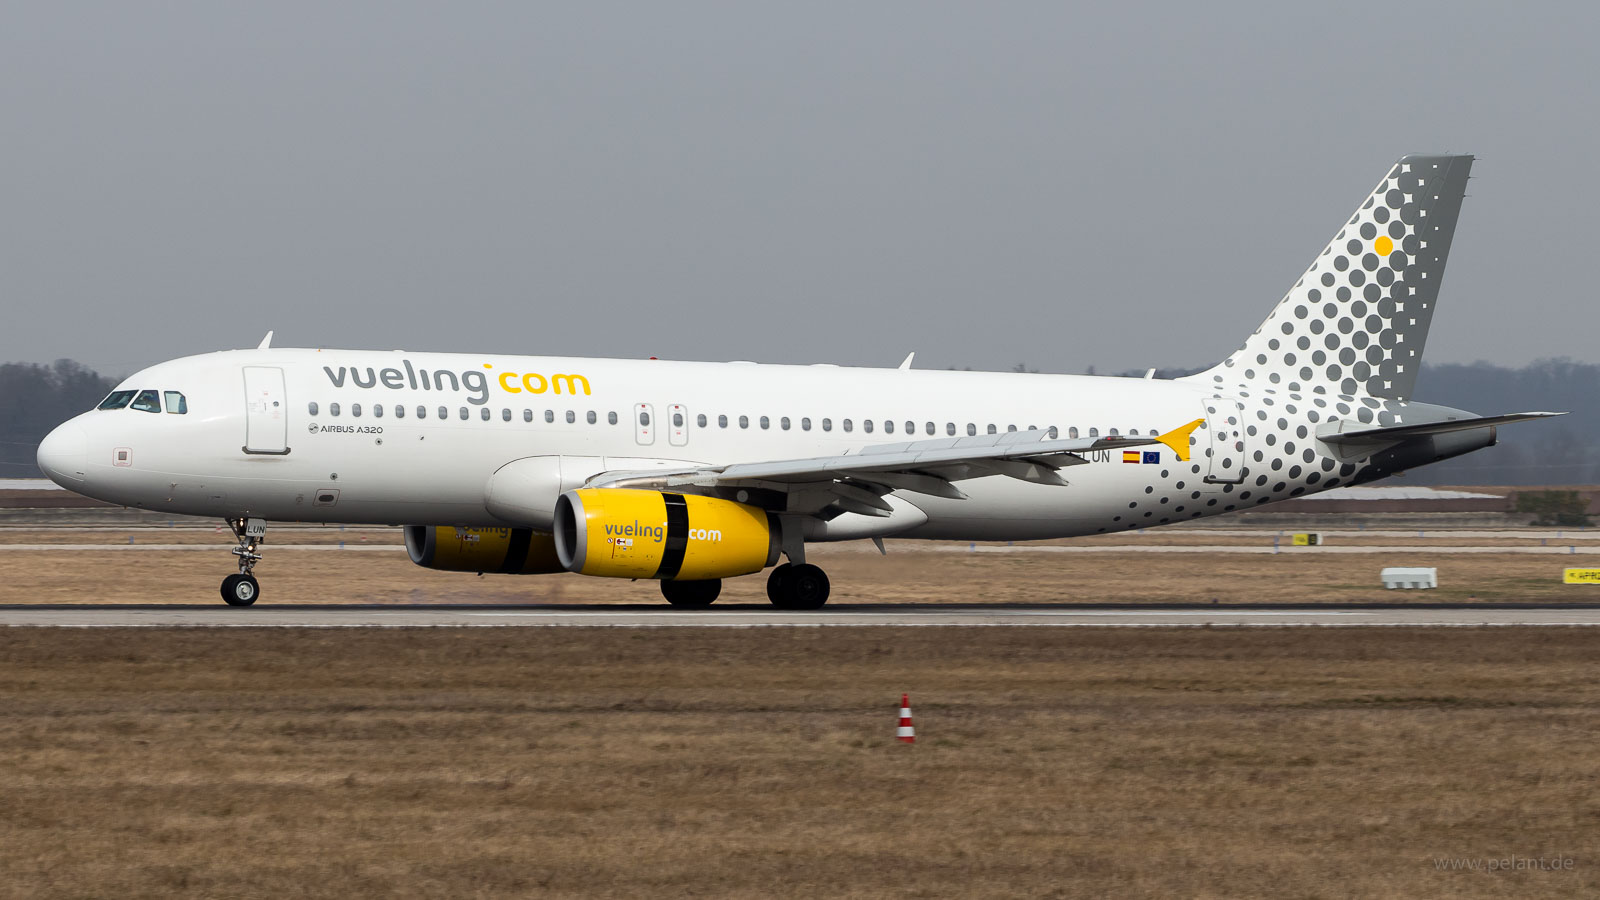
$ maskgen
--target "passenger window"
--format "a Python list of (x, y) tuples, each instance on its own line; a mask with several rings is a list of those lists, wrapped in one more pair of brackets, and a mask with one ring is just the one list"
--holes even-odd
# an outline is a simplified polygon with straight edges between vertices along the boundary
[(1048, 429), (1048, 437), (1053, 440), (1058, 438), (1059, 434), (1057, 427), (1052, 425)]
[(187, 405), (185, 395), (180, 392), (172, 391), (166, 391), (164, 395), (166, 410), (169, 414), (177, 414), (181, 415), (187, 413)]
[(112, 391), (99, 405), (96, 409), (105, 410), (123, 409), (132, 401), (137, 392), (133, 390)]
[(597, 424), (598, 421), (596, 412), (591, 410), (586, 413), (586, 420), (588, 424), (593, 425)]
[(748, 428), (749, 422), (748, 416), (744, 415), (740, 415), (738, 421), (739, 426), (742, 430)]
[(334, 402), (329, 404), (329, 414), (333, 417), (338, 417), (340, 414), (340, 403)]
[(131, 406), (136, 410), (153, 413), (159, 413), (161, 409), (157, 391), (153, 390), (141, 390), (134, 399)]
[(1091, 438), (1099, 438), (1099, 432), (1097, 427), (1091, 427), (1088, 431), (1088, 436)]
[(863, 431), (866, 433), (872, 433), (874, 429), (874, 421), (869, 419), (867, 420), (863, 420)]
[(908, 420), (905, 424), (905, 428), (904, 433), (909, 436), (915, 435), (916, 431), (916, 427), (913, 421)]
[(548, 408), (544, 413), (544, 421), (548, 424), (553, 424), (555, 420), (554, 411)]
[(491, 417), (490, 410), (486, 407), (480, 408), (480, 417), (482, 421), (489, 421)]
[(448, 409), (444, 406), (439, 406), (437, 409), (437, 417), (441, 420), (448, 420)]
[(697, 426), (702, 429), (707, 427), (708, 423), (708, 420), (706, 415), (702, 413), (697, 415)]
[(530, 424), (533, 420), (533, 410), (525, 408), (523, 411), (523, 421)]
[[(607, 417), (608, 424), (615, 425), (618, 423), (618, 416), (616, 412), (612, 411), (613, 412), (608, 412)], [(705, 417), (701, 416), (702, 420)]]
[(780, 417), (780, 426), (782, 430), (790, 430), (791, 426), (791, 422), (789, 417)]
[[(650, 426), (650, 414), (647, 412), (640, 412), (638, 419), (639, 426)], [(568, 415), (568, 419), (569, 423), (573, 421), (573, 414), (569, 410)]]
[(406, 414), (406, 409), (403, 404), (395, 404), (394, 409), (394, 414), (396, 418), (404, 418)]
[(821, 427), (824, 432), (831, 432), (832, 428), (832, 422), (830, 418), (823, 418), (821, 421)]
[(426, 407), (422, 405), (418, 405), (416, 408), (416, 417), (419, 419), (426, 419)]
[(1018, 430), (1016, 425), (1012, 424), (1007, 426), (1007, 432), (1015, 432)]
[(987, 434), (996, 434), (998, 431), (997, 426), (992, 423), (987, 425)]
[(975, 423), (968, 423), (967, 428), (967, 432), (968, 436), (975, 436), (977, 433), (977, 428)]
[(373, 409), (373, 413), (374, 417), (382, 418), (383, 414), (383, 406), (380, 404), (374, 404)]
[(770, 428), (770, 419), (766, 416), (761, 416), (759, 420), (760, 429), (767, 430)]
[(885, 420), (883, 428), (886, 434), (893, 434), (895, 430), (894, 422), (891, 420)]
[(804, 431), (811, 431), (811, 420), (807, 417), (802, 417), (801, 422), (801, 429)]
[(308, 413), (310, 416), (314, 416), (318, 415), (319, 407), (317, 402), (313, 401), (308, 404)]
[(1079, 432), (1077, 426), (1071, 426), (1068, 430), (1068, 435), (1069, 439), (1079, 439)]
[[(571, 410), (567, 410), (565, 413), (565, 420), (567, 424), (574, 424), (576, 420), (575, 411)], [(648, 414), (641, 415), (642, 420), (641, 424), (648, 424)]]
[(1119, 436), (1119, 432), (1118, 429), (1113, 427), (1108, 432), (1108, 436), (1113, 437)]
[(350, 409), (350, 414), (354, 417), (360, 417), (362, 413), (362, 406), (358, 403), (352, 403)]
[(842, 428), (844, 432), (849, 432), (853, 431), (853, 424), (851, 419), (847, 418), (842, 421)]
[(952, 436), (956, 435), (956, 426), (954, 422), (949, 422), (946, 427), (946, 431), (947, 435)]
[(508, 408), (502, 408), (502, 420), (505, 422), (512, 422), (512, 411)]
[(682, 413), (674, 412), (672, 421), (675, 428), (682, 428), (685, 423)]
[(936, 424), (930, 421), (925, 423), (925, 430), (927, 435), (932, 436), (936, 434)]
[(470, 414), (467, 407), (459, 407), (459, 419), (463, 421), (468, 421)]

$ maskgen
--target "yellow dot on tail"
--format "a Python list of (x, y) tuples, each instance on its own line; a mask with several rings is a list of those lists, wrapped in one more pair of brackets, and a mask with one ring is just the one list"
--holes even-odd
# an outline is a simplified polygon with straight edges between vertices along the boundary
[(1387, 235), (1378, 237), (1373, 246), (1376, 253), (1381, 256), (1387, 256), (1393, 251), (1394, 247), (1393, 241)]

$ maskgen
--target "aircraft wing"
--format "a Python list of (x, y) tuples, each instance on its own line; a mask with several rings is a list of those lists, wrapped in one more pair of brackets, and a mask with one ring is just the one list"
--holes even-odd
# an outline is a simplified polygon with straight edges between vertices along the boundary
[(1033, 430), (974, 436), (867, 445), (857, 450), (831, 456), (637, 472), (607, 472), (591, 480), (589, 487), (676, 489), (700, 490), (743, 487), (791, 492), (800, 488), (823, 489), (841, 509), (873, 515), (885, 515), (891, 507), (879, 498), (897, 489), (953, 499), (967, 498), (952, 482), (973, 478), (998, 475), (1040, 484), (1067, 485), (1057, 470), (1089, 462), (1080, 454), (1103, 450), (1119, 450), (1162, 444), (1171, 447), (1183, 461), (1189, 458), (1189, 434), (1204, 421), (1199, 419), (1161, 436), (1136, 437), (1126, 436), (1052, 440), (1047, 432)]
[(1493, 416), (1460, 418), (1428, 423), (1371, 428), (1346, 431), (1336, 430), (1352, 423), (1345, 421), (1337, 422), (1334, 427), (1316, 434), (1319, 440), (1335, 445), (1392, 443), (1423, 436), (1469, 430), (1565, 415), (1565, 412), (1547, 412), (1538, 411)]

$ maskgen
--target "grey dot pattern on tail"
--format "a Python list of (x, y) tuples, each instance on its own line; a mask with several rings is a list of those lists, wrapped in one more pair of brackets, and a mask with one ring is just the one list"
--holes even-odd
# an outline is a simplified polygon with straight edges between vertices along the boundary
[(1412, 156), (1399, 160), (1242, 348), (1204, 376), (1218, 389), (1273, 385), (1288, 391), (1394, 398), (1409, 397), (1414, 386), (1472, 160), (1466, 156)]

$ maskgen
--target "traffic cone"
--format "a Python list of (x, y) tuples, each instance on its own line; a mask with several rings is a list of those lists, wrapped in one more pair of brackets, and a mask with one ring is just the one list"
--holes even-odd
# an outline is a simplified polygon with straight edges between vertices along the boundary
[(900, 742), (909, 743), (914, 743), (915, 735), (911, 711), (907, 694), (903, 693), (897, 731), (897, 738)]

